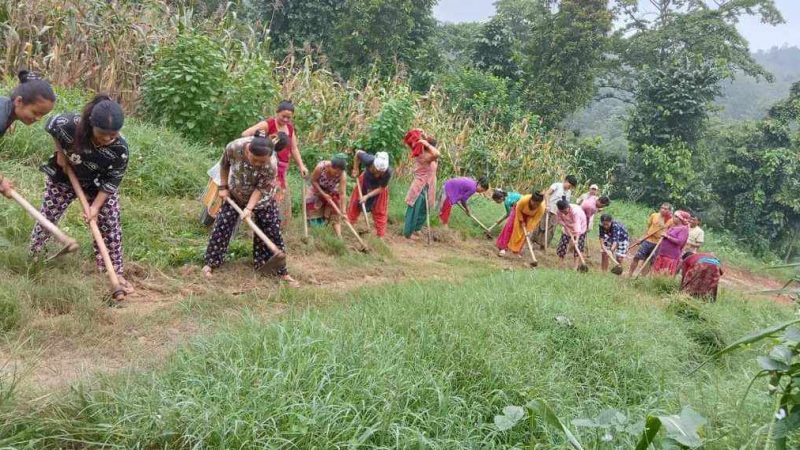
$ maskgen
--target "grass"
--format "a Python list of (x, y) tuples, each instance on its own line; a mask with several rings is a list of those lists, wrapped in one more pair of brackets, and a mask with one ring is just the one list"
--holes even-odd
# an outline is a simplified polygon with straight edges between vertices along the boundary
[[(121, 352), (127, 351), (126, 333), (110, 334), (105, 323), (127, 330), (176, 326), (175, 322), (199, 322), (204, 330), (216, 330), (181, 349), (156, 371), (129, 372), (35, 400), (15, 394), (15, 374), (0, 361), (0, 448), (118, 447), (159, 448), (367, 447), (506, 448), (529, 441), (526, 431), (497, 432), (491, 421), (506, 406), (541, 397), (549, 402), (563, 418), (591, 417), (611, 406), (637, 418), (651, 412), (676, 413), (687, 403), (710, 419), (707, 448), (730, 448), (758, 437), (757, 428), (770, 419), (769, 399), (755, 391), (740, 410), (736, 406), (755, 367), (750, 354), (737, 355), (690, 377), (687, 371), (714, 350), (753, 329), (789, 318), (788, 308), (741, 298), (727, 290), (716, 304), (695, 303), (678, 296), (674, 279), (646, 278), (628, 282), (606, 276), (551, 270), (504, 272), (470, 254), (441, 256), (437, 263), (447, 266), (449, 281), (420, 281), (429, 273), (414, 273), (413, 265), (376, 238), (366, 238), (372, 252), (360, 254), (346, 228), (343, 243), (328, 229), (314, 229), (308, 241), (302, 240), (301, 221), (295, 219), (285, 234), (291, 254), (329, 262), (332, 282), (349, 270), (384, 272), (397, 281), (361, 289), (355, 280), (345, 289), (309, 286), (293, 291), (244, 287), (242, 295), (211, 291), (193, 292), (181, 279), (184, 264), (198, 268), (209, 236), (198, 220), (198, 196), (207, 182), (205, 173), (222, 149), (187, 143), (172, 131), (130, 119), (124, 129), (134, 155), (122, 191), (126, 262), (149, 271), (165, 271), (172, 282), (163, 288), (180, 298), (173, 307), (140, 317), (111, 314), (99, 300), (106, 281), (95, 273), (92, 247), (75, 205), (61, 225), (83, 245), (80, 254), (47, 265), (32, 263), (25, 252), (32, 221), (17, 207), (0, 201), (0, 342), (11, 358), (65, 341), (85, 343), (87, 350), (98, 340), (120, 339)], [(0, 142), (0, 171), (18, 181), (20, 192), (37, 205), (43, 182), (35, 167), (52, 152), (50, 138), (37, 127), (20, 127)], [(760, 272), (763, 262), (739, 250), (731, 236), (707, 229), (707, 246), (725, 262)], [(649, 208), (616, 201), (606, 211), (625, 223), (634, 237), (642, 236)], [(407, 180), (400, 176), (391, 185), (389, 228), (399, 234), (403, 224)], [(453, 247), (466, 240), (484, 239), (481, 230), (458, 209), (451, 219)], [(487, 226), (503, 215), (503, 207), (479, 195), (469, 202), (474, 214)], [(242, 229), (230, 249), (230, 259), (240, 264), (250, 258), (250, 239)], [(73, 92), (61, 98), (59, 109), (75, 109), (83, 99)], [(298, 211), (301, 181), (292, 169), (290, 182)], [(576, 326), (564, 329), (552, 318), (566, 314)], [(551, 449), (559, 438), (546, 433), (536, 438)], [(290, 270), (302, 274), (308, 269), (290, 260)], [(277, 322), (270, 313), (289, 311)]]
[[(67, 445), (131, 448), (313, 448), (364, 446), (370, 448), (505, 448), (530, 440), (525, 430), (498, 433), (491, 420), (503, 407), (536, 398), (548, 400), (564, 418), (590, 417), (611, 406), (639, 419), (650, 412), (673, 413), (688, 403), (711, 421), (705, 435), (712, 450), (746, 442), (769, 417), (769, 398), (756, 390), (739, 410), (736, 405), (756, 367), (751, 355), (738, 355), (698, 374), (686, 375), (706, 351), (692, 336), (696, 323), (666, 307), (673, 299), (650, 294), (607, 277), (549, 270), (492, 274), (444, 288), (431, 283), (409, 284), (359, 291), (354, 302), (296, 314), (266, 325), (255, 318), (182, 348), (157, 372), (106, 378), (38, 405), (27, 414), (5, 412), (0, 445), (24, 448), (56, 448)], [(714, 305), (699, 304), (695, 307), (713, 323), (713, 332), (730, 341), (746, 330), (786, 319), (791, 313), (775, 305), (727, 296)], [(557, 315), (569, 316), (575, 328), (564, 328), (553, 319)], [(559, 438), (543, 433), (538, 441), (551, 448)], [(724, 326), (710, 320), (724, 315)]]

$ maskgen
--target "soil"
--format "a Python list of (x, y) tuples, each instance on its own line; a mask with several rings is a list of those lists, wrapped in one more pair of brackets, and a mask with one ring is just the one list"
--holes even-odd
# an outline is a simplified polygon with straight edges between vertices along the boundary
[[(125, 307), (117, 309), (102, 308), (88, 332), (59, 332), (71, 318), (67, 315), (59, 317), (40, 317), (31, 329), (53, 334), (34, 351), (24, 346), (0, 345), (0, 374), (14, 374), (21, 377), (23, 391), (32, 396), (64, 388), (79, 380), (91, 380), (94, 375), (157, 367), (178, 347), (192, 337), (213, 331), (215, 320), (242, 317), (242, 306), (266, 321), (278, 317), (292, 308), (314, 306), (318, 307), (347, 298), (346, 293), (355, 289), (407, 280), (439, 279), (455, 281), (475, 272), (494, 270), (540, 270), (544, 267), (559, 267), (573, 271), (572, 261), (559, 262), (552, 248), (546, 253), (535, 248), (539, 263), (538, 268), (531, 267), (527, 251), (520, 257), (510, 253), (503, 258), (498, 257), (493, 241), (482, 239), (463, 240), (456, 231), (436, 229), (430, 247), (425, 232), (413, 241), (394, 234), (384, 240), (390, 250), (386, 256), (378, 256), (375, 263), (353, 265), (342, 270), (342, 259), (324, 254), (289, 254), (289, 270), (301, 284), (300, 298), (273, 278), (265, 278), (255, 274), (247, 260), (242, 259), (225, 265), (209, 280), (204, 277), (199, 266), (186, 266), (169, 272), (134, 264), (129, 266), (127, 277), (137, 290), (125, 300)], [(747, 292), (781, 288), (782, 282), (727, 266), (722, 286)], [(594, 248), (585, 254), (591, 271), (599, 271), (600, 259)], [(762, 296), (753, 299), (771, 299), (784, 305), (792, 302), (787, 296)], [(185, 312), (193, 308), (211, 307), (210, 317)], [(346, 260), (358, 258), (358, 252), (352, 251)], [(454, 270), (454, 261), (463, 261)], [(230, 299), (245, 299), (240, 303)]]

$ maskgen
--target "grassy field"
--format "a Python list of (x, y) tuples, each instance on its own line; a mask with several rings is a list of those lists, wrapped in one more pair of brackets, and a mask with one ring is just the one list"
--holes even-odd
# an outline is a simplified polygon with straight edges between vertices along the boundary
[[(133, 448), (331, 448), (360, 446), (368, 448), (504, 448), (536, 441), (551, 449), (560, 439), (544, 430), (497, 431), (491, 419), (507, 405), (518, 405), (536, 397), (548, 400), (563, 418), (593, 417), (609, 406), (625, 412), (634, 422), (648, 413), (674, 413), (689, 404), (709, 420), (706, 448), (725, 449), (747, 442), (770, 417), (769, 400), (757, 389), (743, 405), (737, 405), (756, 366), (751, 356), (743, 353), (691, 376), (687, 374), (712, 350), (751, 329), (789, 318), (792, 312), (768, 302), (754, 302), (730, 294), (716, 304), (699, 304), (700, 318), (687, 319), (675, 313), (678, 296), (658, 291), (675, 288), (650, 282), (623, 285), (611, 277), (550, 270), (497, 273), (475, 277), (457, 285), (410, 283), (357, 291), (349, 302), (328, 308), (288, 314), (284, 319), (266, 324), (255, 317), (181, 349), (155, 372), (119, 374), (50, 398), (30, 410), (4, 409), (0, 447), (51, 448), (67, 445)], [(587, 443), (596, 439), (594, 430), (581, 429), (578, 435)], [(575, 327), (561, 326), (554, 318), (559, 315), (567, 316)], [(616, 444), (630, 443), (630, 437), (619, 435)]]
[[(756, 368), (752, 352), (738, 354), (691, 376), (688, 372), (714, 350), (751, 330), (793, 317), (791, 308), (745, 296), (727, 288), (717, 304), (697, 304), (699, 317), (681, 314), (683, 302), (671, 280), (622, 280), (594, 272), (588, 275), (546, 268), (533, 272), (514, 260), (499, 260), (479, 229), (456, 210), (451, 228), (432, 249), (396, 236), (402, 226), (406, 180), (401, 176), (391, 185), (390, 243), (369, 239), (373, 251), (365, 255), (354, 250), (351, 236), (340, 242), (327, 230), (314, 230), (309, 242), (302, 241), (300, 220), (287, 227), (291, 271), (305, 284), (301, 290), (288, 290), (254, 277), (249, 268), (250, 242), (243, 232), (231, 247), (231, 261), (212, 284), (198, 276), (208, 230), (199, 224), (199, 196), (207, 181), (205, 173), (222, 149), (188, 143), (172, 131), (128, 119), (124, 130), (133, 154), (123, 189), (123, 222), (128, 273), (141, 292), (128, 309), (110, 310), (100, 302), (106, 281), (95, 272), (90, 241), (75, 205), (62, 225), (83, 244), (80, 254), (47, 265), (30, 262), (25, 251), (32, 221), (15, 205), (0, 200), (0, 448), (341, 448), (507, 448), (539, 442), (545, 448), (560, 448), (560, 437), (543, 428), (497, 431), (492, 418), (506, 406), (545, 398), (564, 419), (593, 417), (606, 408), (620, 409), (635, 423), (649, 413), (675, 413), (688, 404), (710, 420), (704, 432), (708, 448), (764, 448), (762, 427), (771, 417), (770, 402), (759, 383), (744, 405), (737, 404)], [(20, 192), (38, 206), (44, 176), (35, 169), (53, 150), (50, 139), (39, 126), (19, 128), (0, 142), (0, 171), (18, 181)], [(708, 246), (728, 264), (760, 273), (766, 263), (739, 250), (730, 235), (707, 231)], [(626, 224), (634, 237), (642, 235), (649, 208), (615, 201), (607, 211)], [(592, 448), (629, 448), (632, 437), (615, 434), (614, 445), (601, 443), (596, 430), (578, 429), (579, 437)], [(470, 205), (484, 224), (500, 218), (502, 206), (478, 197)], [(84, 374), (50, 376), (47, 371), (84, 364), (97, 368)], [(68, 94), (60, 99), (59, 110), (75, 109), (82, 99)], [(290, 179), (298, 208), (301, 180)], [(553, 318), (566, 315), (575, 327), (563, 327)], [(548, 256), (542, 266), (555, 266)]]

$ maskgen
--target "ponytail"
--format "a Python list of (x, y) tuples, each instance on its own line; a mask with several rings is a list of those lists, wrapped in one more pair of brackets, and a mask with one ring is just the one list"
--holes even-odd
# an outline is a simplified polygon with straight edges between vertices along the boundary
[(23, 70), (18, 73), (19, 84), (10, 92), (9, 97), (13, 100), (17, 98), (21, 98), (23, 104), (29, 105), (43, 99), (52, 102), (56, 102), (56, 96), (49, 82), (45, 80), (37, 73), (25, 70)]

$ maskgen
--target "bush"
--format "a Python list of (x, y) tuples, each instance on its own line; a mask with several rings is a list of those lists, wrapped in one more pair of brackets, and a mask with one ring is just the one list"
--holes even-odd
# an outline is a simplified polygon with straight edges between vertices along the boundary
[(224, 144), (238, 137), (242, 131), (262, 118), (261, 114), (265, 104), (273, 104), (277, 98), (278, 86), (273, 75), (274, 65), (256, 52), (244, 55), (242, 51), (225, 51), (222, 46), (205, 35), (195, 34), (183, 34), (172, 44), (161, 48), (157, 51), (153, 67), (146, 73), (143, 87), (142, 102), (146, 116), (152, 120), (178, 130), (187, 137), (202, 141)]
[(443, 76), (439, 81), (448, 101), (449, 106), (477, 121), (485, 120), (501, 124), (506, 127), (510, 126), (515, 119), (521, 118), (524, 114), (519, 108), (517, 103), (511, 99), (506, 80), (482, 71), (470, 68), (466, 68)]
[(145, 114), (149, 119), (178, 130), (188, 137), (200, 140), (212, 137), (218, 121), (220, 95), (224, 90), (228, 80), (224, 55), (220, 46), (208, 37), (197, 34), (181, 34), (173, 44), (157, 49), (154, 66), (146, 73), (142, 89), (142, 103)]
[(213, 136), (215, 142), (224, 143), (239, 137), (243, 130), (262, 119), (262, 113), (266, 104), (271, 109), (277, 101), (278, 86), (273, 76), (273, 67), (271, 62), (255, 55), (240, 61), (230, 75), (224, 87), (224, 93), (220, 96), (224, 99), (219, 111), (219, 116), (216, 120)]
[(394, 161), (399, 161), (406, 150), (402, 140), (406, 132), (411, 126), (414, 113), (412, 106), (410, 93), (405, 88), (394, 95), (385, 96), (383, 105), (378, 115), (370, 123), (367, 137), (361, 147), (370, 152), (387, 151)]

